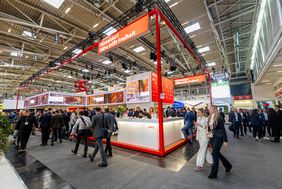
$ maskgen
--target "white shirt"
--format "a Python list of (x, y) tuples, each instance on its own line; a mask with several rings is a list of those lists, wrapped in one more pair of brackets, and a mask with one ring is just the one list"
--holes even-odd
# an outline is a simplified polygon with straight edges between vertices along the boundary
[(235, 121), (238, 122), (239, 121), (238, 118), (238, 113), (235, 112)]
[(203, 116), (199, 117), (197, 117), (197, 121), (200, 125), (201, 126), (197, 126), (197, 134), (196, 139), (199, 141), (208, 140), (207, 135), (208, 129), (207, 131), (208, 125), (208, 118), (207, 118)]
[(266, 121), (268, 121), (268, 114), (265, 112), (263, 112), (264, 116)]
[[(91, 121), (90, 118), (83, 115), (82, 117), (84, 121), (84, 122), (83, 122), (81, 118), (78, 119), (75, 124), (72, 130), (72, 134), (74, 132), (76, 132), (78, 126), (80, 128), (77, 130), (89, 129), (91, 125)], [(85, 124), (84, 123), (85, 122)]]
[(210, 119), (209, 124), (211, 131), (213, 129), (214, 119), (214, 114), (211, 114), (211, 118)]

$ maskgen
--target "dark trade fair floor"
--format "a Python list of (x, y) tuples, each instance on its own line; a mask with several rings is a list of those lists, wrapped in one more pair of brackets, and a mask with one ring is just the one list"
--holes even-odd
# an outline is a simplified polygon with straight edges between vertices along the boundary
[[(113, 147), (114, 157), (109, 159), (107, 168), (99, 168), (97, 165), (100, 160), (99, 153), (97, 155), (97, 159), (91, 163), (89, 159), (85, 159), (80, 155), (73, 155), (70, 151), (74, 146), (74, 142), (65, 141), (61, 144), (57, 143), (53, 146), (47, 146), (43, 147), (39, 146), (40, 142), (40, 135), (32, 136), (25, 154), (17, 154), (13, 149), (7, 154), (7, 158), (13, 165), (25, 183), (28, 188), (37, 189), (41, 188), (60, 189), (66, 189), (70, 188), (85, 189), (94, 188), (107, 189), (111, 188), (118, 189), (156, 189), (180, 189), (195, 188), (199, 189), (214, 188), (221, 189), (232, 188), (236, 189), (240, 188), (249, 189), (274, 189), (281, 188), (281, 176), (282, 168), (281, 164), (282, 154), (282, 144), (272, 143), (268, 141), (260, 142), (254, 141), (250, 135), (242, 137), (237, 140), (234, 139), (229, 131), (229, 147), (222, 150), (228, 159), (232, 162), (233, 166), (232, 172), (226, 175), (224, 169), (221, 164), (217, 180), (210, 180), (207, 178), (210, 168), (206, 167), (204, 171), (200, 172), (194, 172), (195, 160), (194, 152), (197, 150), (197, 145), (192, 146), (187, 144), (176, 151), (163, 158), (120, 148)], [(81, 145), (80, 152), (81, 154), (83, 149)], [(91, 146), (90, 151), (94, 149)]]

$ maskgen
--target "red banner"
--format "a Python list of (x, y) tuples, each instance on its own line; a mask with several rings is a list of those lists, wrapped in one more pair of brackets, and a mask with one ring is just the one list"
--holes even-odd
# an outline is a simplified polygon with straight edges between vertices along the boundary
[[(164, 95), (163, 103), (168, 103), (173, 104), (174, 102), (174, 88), (173, 81), (167, 78), (163, 77), (162, 78), (162, 92)], [(158, 96), (160, 96), (160, 94), (158, 92), (158, 81), (157, 74), (152, 72), (152, 100), (153, 102), (157, 102), (158, 100)]]
[(174, 84), (176, 85), (180, 85), (187, 84), (196, 83), (205, 82), (206, 80), (206, 76), (204, 75), (198, 75), (196, 76), (189, 76), (187, 77), (174, 79)]
[(236, 100), (244, 100), (253, 99), (252, 95), (245, 95), (243, 96), (233, 96), (233, 99)]

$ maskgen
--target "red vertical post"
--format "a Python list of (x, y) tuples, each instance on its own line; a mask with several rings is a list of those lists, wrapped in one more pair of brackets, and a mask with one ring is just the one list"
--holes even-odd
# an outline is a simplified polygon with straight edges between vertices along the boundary
[(208, 86), (210, 94), (210, 105), (213, 105), (212, 96), (211, 84), (211, 80), (210, 73), (208, 73)]
[(162, 155), (164, 155), (165, 150), (164, 147), (164, 137), (163, 120), (163, 103), (161, 98), (160, 98), (162, 91), (162, 81), (161, 58), (161, 44), (160, 29), (160, 25), (159, 21), (160, 17), (159, 16), (159, 12), (157, 8), (156, 11), (156, 15), (155, 13), (156, 21), (156, 44), (157, 62), (157, 69), (158, 87), (158, 113), (159, 131), (159, 150)]
[(16, 113), (18, 111), (18, 107), (19, 99), (19, 89), (17, 89), (17, 93), (16, 102)]

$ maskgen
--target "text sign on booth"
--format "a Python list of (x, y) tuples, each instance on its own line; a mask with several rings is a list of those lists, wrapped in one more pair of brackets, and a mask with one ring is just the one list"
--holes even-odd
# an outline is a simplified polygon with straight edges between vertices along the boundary
[(100, 54), (110, 50), (125, 42), (127, 42), (130, 40), (134, 39), (139, 36), (149, 31), (149, 15), (147, 15), (135, 21), (123, 28), (106, 38), (100, 41), (98, 45), (98, 54)]
[(175, 85), (179, 85), (186, 84), (196, 83), (205, 82), (206, 80), (206, 76), (204, 75), (198, 75), (196, 76), (190, 76), (182, 78), (175, 79), (174, 81)]

